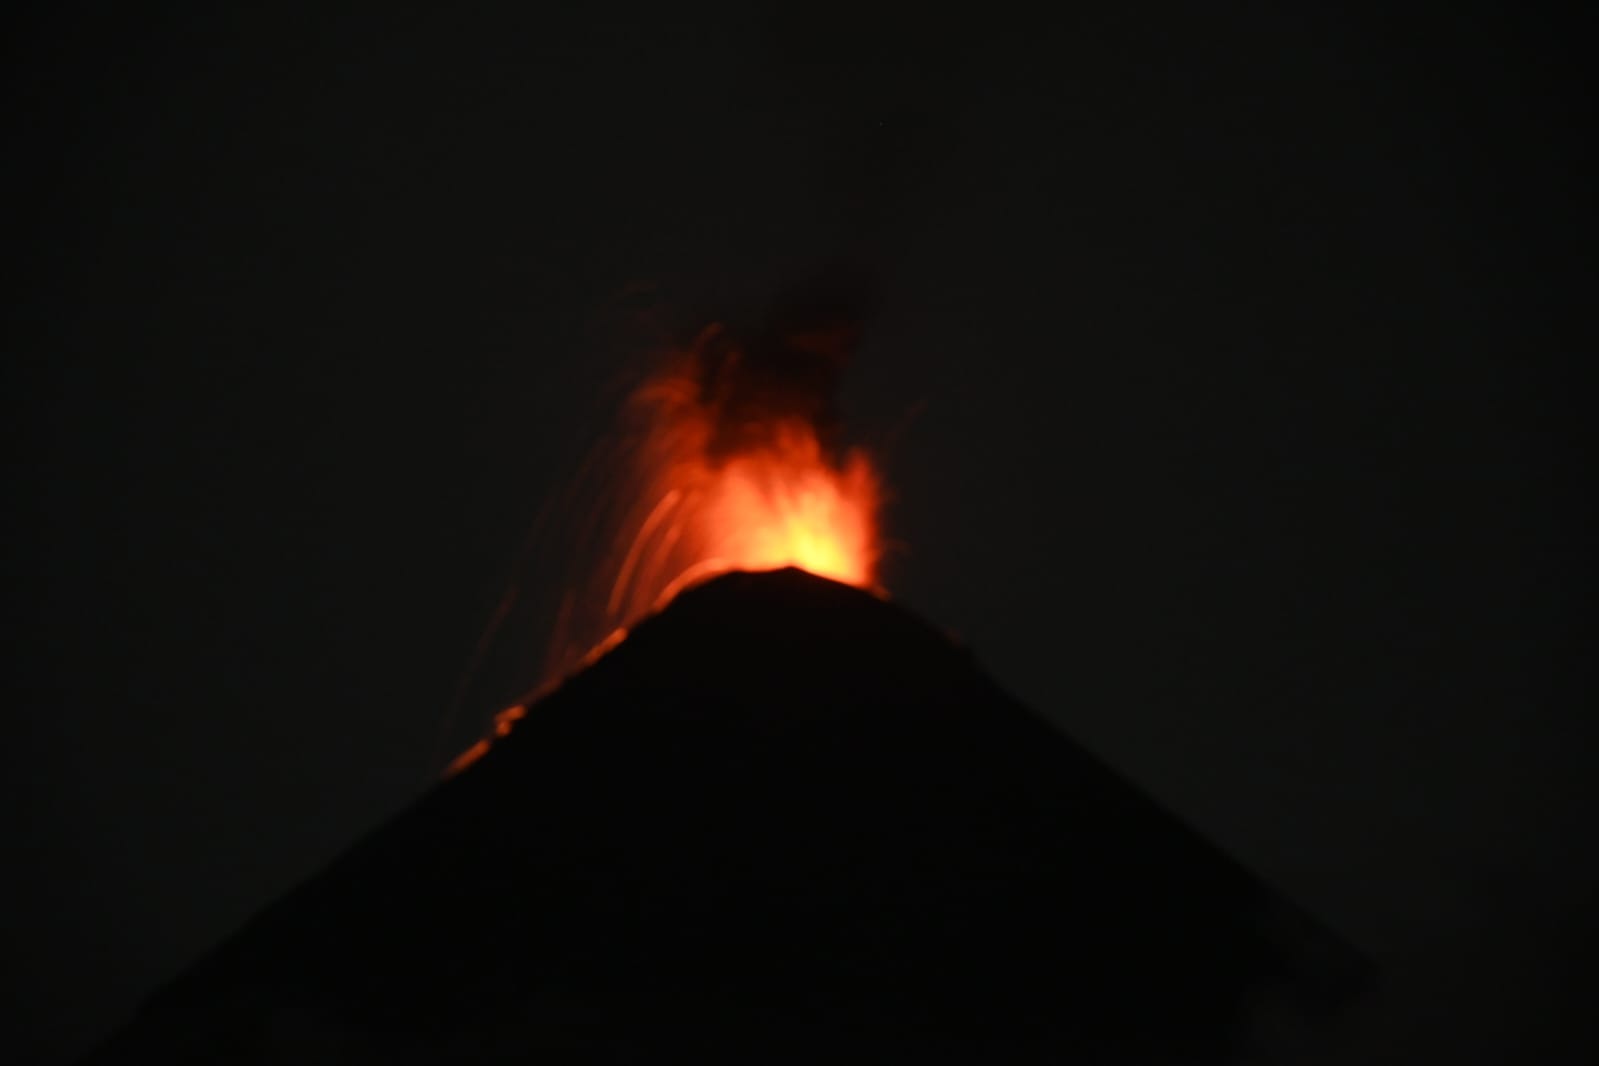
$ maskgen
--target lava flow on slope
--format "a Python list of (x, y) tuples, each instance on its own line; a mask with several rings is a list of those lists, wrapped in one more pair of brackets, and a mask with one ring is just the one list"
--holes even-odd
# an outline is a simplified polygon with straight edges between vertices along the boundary
[(725, 575), (685, 591), (614, 650), (533, 705), (511, 735), (258, 918), (153, 1001), (137, 1022), (93, 1059), (94, 1066), (141, 1062), (680, 1062), (1229, 1063), (1250, 1052), (1254, 1006), (1268, 1000), (1325, 1016), (1356, 989), (1362, 965), (1339, 939), (992, 683), (965, 651), (900, 607), (861, 590), (788, 569)]
[[(579, 512), (591, 539), (574, 552), (566, 597), (557, 619), (547, 674), (535, 696), (618, 645), (640, 620), (666, 607), (682, 590), (729, 571), (766, 571), (790, 567), (882, 594), (877, 570), (882, 552), (880, 475), (866, 451), (841, 446), (832, 397), (857, 339), (860, 313), (854, 294), (817, 290), (778, 312), (765, 327), (743, 337), (719, 323), (706, 327), (689, 343), (662, 351), (623, 405), (612, 451), (599, 463), (602, 494)], [(510, 732), (526, 713), (525, 700), (498, 712), (491, 731), (452, 761), (446, 773), (458, 773)]]

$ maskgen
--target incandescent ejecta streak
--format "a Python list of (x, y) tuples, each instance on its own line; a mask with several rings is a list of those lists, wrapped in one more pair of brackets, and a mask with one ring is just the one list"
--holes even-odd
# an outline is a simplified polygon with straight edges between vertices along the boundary
[[(606, 551), (586, 590), (588, 616), (600, 618), (603, 625), (580, 641), (589, 651), (575, 663), (555, 659), (561, 672), (585, 665), (626, 638), (629, 626), (664, 607), (685, 588), (732, 570), (761, 571), (791, 567), (876, 592), (881, 543), (879, 516), (882, 493), (879, 475), (864, 451), (830, 446), (829, 394), (853, 338), (853, 326), (836, 324), (807, 332), (791, 331), (748, 347), (733, 342), (719, 325), (704, 330), (686, 350), (671, 353), (630, 397), (623, 415), (629, 431), (621, 482), (626, 501), (609, 501), (616, 513)], [(505, 736), (526, 710), (520, 703), (497, 714), (492, 736)], [(452, 774), (479, 758), (493, 740), (485, 737), (459, 756), (448, 769)]]

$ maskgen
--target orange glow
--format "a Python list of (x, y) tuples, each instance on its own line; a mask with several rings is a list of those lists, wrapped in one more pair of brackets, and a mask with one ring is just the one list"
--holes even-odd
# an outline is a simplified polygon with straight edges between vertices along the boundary
[(633, 398), (644, 428), (634, 460), (638, 502), (619, 534), (620, 561), (615, 567), (606, 603), (610, 622), (624, 626), (666, 606), (681, 590), (726, 571), (794, 567), (849, 584), (873, 588), (880, 551), (878, 520), (880, 489), (876, 472), (863, 452), (849, 450), (836, 461), (825, 451), (816, 428), (798, 416), (744, 421), (728, 426), (723, 412), (708, 400), (695, 363), (689, 361), (650, 381)]
[[(630, 628), (691, 586), (733, 570), (759, 571), (795, 567), (834, 580), (878, 591), (880, 480), (869, 458), (859, 450), (834, 451), (825, 444), (820, 409), (799, 385), (752, 371), (740, 351), (709, 353), (705, 344), (720, 334), (713, 326), (690, 351), (681, 353), (633, 393), (625, 413), (621, 455), (601, 466), (606, 485), (580, 550), (594, 553), (589, 565), (576, 564), (577, 577), (556, 619), (548, 674), (530, 701), (555, 688), (568, 673), (587, 667), (625, 640)], [(491, 734), (460, 755), (445, 772), (451, 776), (475, 762), (527, 712), (520, 703), (497, 714)]]
[(527, 710), (524, 705), (518, 704), (503, 709), (495, 715), (491, 736), (480, 739), (459, 755), (449, 764), (444, 772), (444, 776), (451, 777), (478, 761), (490, 748), (494, 739), (508, 736), (516, 723), (526, 716)]

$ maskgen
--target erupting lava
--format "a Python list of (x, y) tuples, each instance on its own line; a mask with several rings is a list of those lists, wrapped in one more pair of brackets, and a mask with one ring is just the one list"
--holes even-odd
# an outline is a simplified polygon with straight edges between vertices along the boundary
[[(719, 326), (705, 330), (687, 351), (675, 354), (633, 394), (627, 406), (622, 468), (607, 473), (620, 479), (620, 488), (600, 501), (593, 533), (601, 553), (585, 586), (570, 590), (556, 623), (547, 686), (613, 648), (640, 619), (663, 608), (683, 589), (727, 571), (796, 568), (876, 592), (881, 542), (878, 520), (881, 492), (878, 475), (864, 452), (830, 448), (829, 396), (853, 337), (852, 326), (834, 326), (770, 337), (755, 351), (732, 344)], [(496, 715), (493, 737), (505, 736), (526, 710), (520, 703)], [(453, 773), (475, 761), (493, 741), (487, 736), (457, 758), (447, 772)]]
[(817, 427), (802, 416), (740, 409), (738, 403), (710, 392), (716, 379), (707, 379), (700, 358), (693, 356), (641, 388), (633, 403), (645, 427), (636, 457), (639, 500), (635, 521), (624, 522), (623, 541), (628, 545), (608, 592), (607, 615), (620, 626), (661, 608), (686, 586), (727, 570), (772, 570), (790, 565), (855, 586), (874, 587), (879, 550), (877, 519), (880, 486), (866, 455), (851, 450), (835, 463), (825, 451)]

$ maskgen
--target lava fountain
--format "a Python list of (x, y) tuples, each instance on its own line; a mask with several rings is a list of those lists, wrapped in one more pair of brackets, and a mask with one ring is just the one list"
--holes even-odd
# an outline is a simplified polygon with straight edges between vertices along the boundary
[[(848, 319), (823, 315), (802, 328), (782, 327), (743, 345), (719, 325), (707, 328), (687, 347), (666, 353), (624, 404), (619, 452), (605, 464), (608, 491), (591, 520), (592, 540), (583, 547), (592, 558), (562, 602), (543, 690), (625, 640), (630, 626), (664, 607), (683, 590), (727, 571), (795, 568), (879, 593), (881, 480), (865, 451), (839, 448), (831, 404), (839, 373), (855, 342), (855, 326)], [(491, 733), (450, 764), (449, 774), (470, 764), (527, 713), (525, 701), (498, 713)]]
[(728, 570), (766, 570), (792, 566), (848, 584), (874, 588), (879, 551), (878, 516), (880, 493), (877, 475), (864, 453), (852, 449), (835, 458), (822, 443), (822, 428), (796, 410), (770, 409), (770, 399), (747, 400), (737, 395), (740, 358), (735, 353), (714, 367), (701, 349), (681, 358), (635, 393), (630, 406), (644, 428), (634, 470), (639, 517), (624, 530), (622, 541), (627, 544), (607, 597), (607, 614), (622, 624), (664, 607), (677, 592), (698, 581)]

